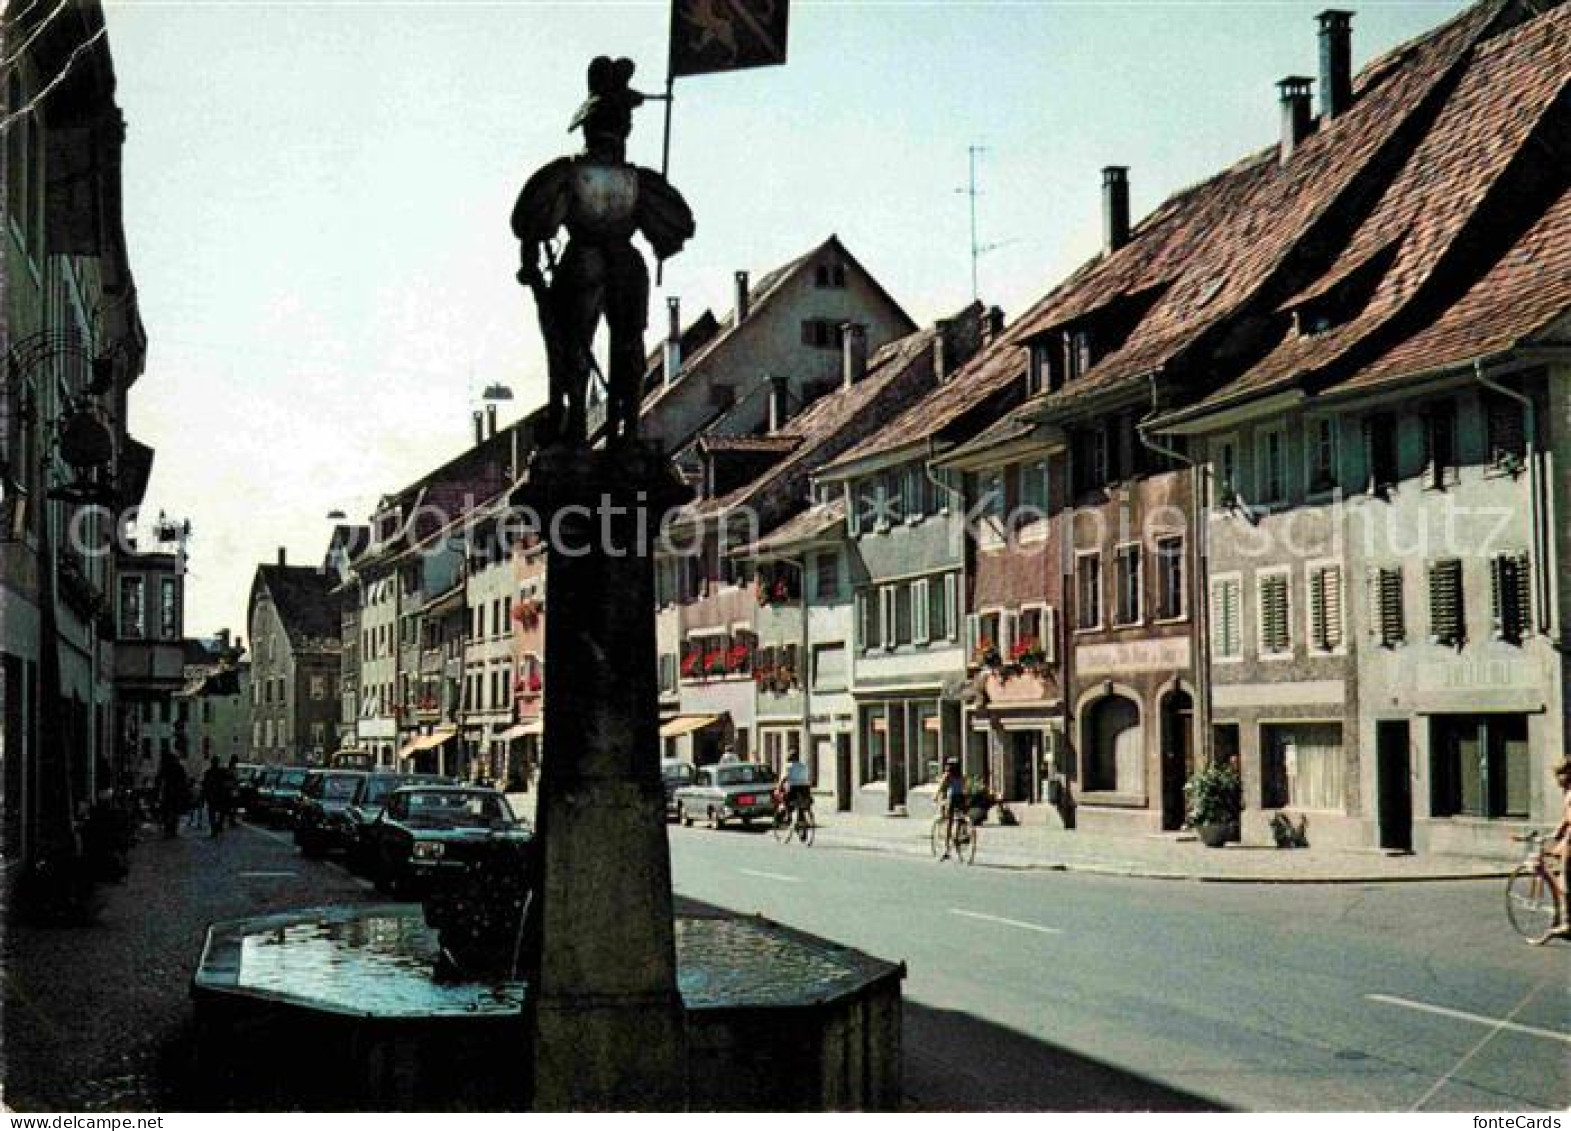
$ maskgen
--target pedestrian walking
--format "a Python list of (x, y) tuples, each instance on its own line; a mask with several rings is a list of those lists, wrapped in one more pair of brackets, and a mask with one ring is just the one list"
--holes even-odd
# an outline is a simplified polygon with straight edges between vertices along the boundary
[(226, 799), (225, 770), (219, 765), (216, 756), (209, 758), (201, 783), (202, 804), (205, 808), (209, 827), (210, 835), (216, 837), (221, 835), (224, 827)]
[(171, 751), (163, 753), (153, 790), (158, 800), (160, 818), (165, 838), (178, 837), (180, 817), (188, 804), (189, 781), (183, 766)]

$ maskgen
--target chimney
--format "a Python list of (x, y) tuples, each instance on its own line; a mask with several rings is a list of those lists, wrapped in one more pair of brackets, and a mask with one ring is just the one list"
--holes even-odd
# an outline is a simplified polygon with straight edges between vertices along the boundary
[(1130, 229), (1128, 167), (1108, 166), (1103, 168), (1102, 194), (1103, 202), (1104, 255), (1112, 255), (1128, 243)]
[(227, 654), (230, 650), (230, 630), (227, 628), (221, 628), (216, 634), (218, 647), (221, 654)]
[(1323, 121), (1334, 119), (1347, 111), (1352, 102), (1351, 22), (1354, 12), (1344, 10), (1328, 9), (1318, 14), (1319, 30), (1320, 84), (1319, 95), (1320, 114)]
[(484, 418), (481, 411), (475, 410), (472, 414), (475, 447), (481, 445), (484, 440)]
[(668, 385), (674, 383), (679, 377), (682, 363), (681, 340), (680, 298), (676, 296), (667, 297), (668, 332), (664, 347), (663, 381)]
[(285, 547), (279, 546), (277, 550), (277, 565), (281, 567), (287, 565), (287, 552)]
[(866, 327), (860, 324), (847, 322), (842, 327), (842, 382), (846, 389), (865, 378), (867, 361)]
[(486, 428), (487, 438), (491, 438), (495, 436), (497, 428), (497, 408), (495, 404), (487, 404), (485, 409), (486, 415)]
[(982, 316), (980, 345), (984, 347), (988, 346), (1002, 334), (1004, 327), (1004, 313), (998, 306), (993, 306), (986, 309)]
[(1310, 106), (1312, 79), (1301, 76), (1289, 76), (1277, 83), (1280, 92), (1281, 118), (1280, 163), (1284, 165), (1290, 160), (1297, 147), (1309, 133), (1311, 122), (1311, 111)]
[(789, 416), (789, 386), (786, 377), (772, 374), (769, 378), (770, 387), (768, 408), (769, 412), (768, 428), (772, 434), (782, 429)]
[(750, 310), (749, 275), (747, 271), (735, 271), (735, 324), (740, 325), (748, 317)]

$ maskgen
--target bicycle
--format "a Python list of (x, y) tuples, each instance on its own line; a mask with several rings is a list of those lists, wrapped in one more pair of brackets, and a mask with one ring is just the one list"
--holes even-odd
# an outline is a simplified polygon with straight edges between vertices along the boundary
[(947, 848), (949, 854), (960, 863), (969, 865), (974, 862), (979, 836), (977, 828), (964, 812), (959, 812), (954, 815), (951, 833), (948, 814), (941, 812), (935, 817), (930, 830), (930, 847), (933, 858), (943, 859)]
[(776, 806), (772, 830), (776, 840), (783, 845), (791, 843), (793, 839), (798, 840), (807, 847), (812, 845), (816, 831), (816, 824), (810, 806), (794, 806), (782, 803)]
[(1545, 859), (1542, 832), (1536, 830), (1511, 839), (1526, 844), (1524, 858), (1508, 878), (1506, 892), (1506, 908), (1509, 921), (1520, 936), (1533, 944), (1547, 940), (1558, 919), (1559, 884)]

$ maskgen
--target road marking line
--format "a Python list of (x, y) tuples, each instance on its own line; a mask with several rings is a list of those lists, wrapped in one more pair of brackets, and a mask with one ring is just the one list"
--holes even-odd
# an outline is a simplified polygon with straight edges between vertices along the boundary
[(239, 873), (240, 878), (272, 878), (293, 877), (298, 874), (293, 871), (243, 871)]
[(756, 877), (770, 879), (782, 882), (793, 883), (803, 882), (800, 878), (776, 873), (740, 868), (740, 873)]
[(1506, 1016), (1505, 1020), (1394, 996), (1379, 994), (1365, 994), (1366, 1000), (1408, 1008), (1414, 1010), (1490, 1026), (1496, 1031), (1505, 1030), (1538, 1036), (1571, 1044), (1571, 1033), (1518, 1023), (1510, 1020), (1541, 987), (1536, 988)]
[(956, 908), (950, 908), (950, 913), (970, 918), (1002, 924), (1047, 934), (1062, 934), (1063, 930), (1037, 924)]
[(247, 824), (243, 827), (257, 834), (290, 846), (294, 846), (293, 838), (252, 824)]

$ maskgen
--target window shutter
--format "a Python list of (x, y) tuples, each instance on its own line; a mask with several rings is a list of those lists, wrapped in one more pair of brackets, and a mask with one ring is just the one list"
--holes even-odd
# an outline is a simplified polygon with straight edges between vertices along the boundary
[(1058, 664), (1059, 612), (1057, 606), (1046, 606), (1042, 620), (1041, 637), (1040, 645), (1048, 664)]
[(945, 637), (952, 640), (957, 637), (958, 631), (960, 603), (959, 598), (959, 575), (954, 573), (944, 575), (945, 627)]
[(976, 613), (966, 614), (965, 620), (966, 648), (968, 653), (975, 655), (980, 646), (980, 618)]
[(1213, 654), (1220, 657), (1230, 658), (1238, 656), (1240, 650), (1239, 629), (1239, 602), (1240, 588), (1237, 580), (1230, 579), (1213, 583), (1212, 589), (1212, 621), (1211, 630)]
[(1432, 563), (1429, 568), (1430, 636), (1433, 643), (1453, 646), (1461, 644), (1464, 638), (1464, 620), (1461, 561), (1457, 559), (1444, 559)]
[(1487, 412), (1487, 431), (1491, 462), (1499, 466), (1510, 466), (1519, 464), (1526, 454), (1526, 438), (1523, 406), (1513, 400), (1493, 392), (1486, 396)]
[(1526, 553), (1517, 555), (1515, 572), (1516, 604), (1520, 619), (1519, 639), (1533, 632), (1531, 584), (1531, 567)]
[(1393, 647), (1405, 641), (1405, 617), (1401, 568), (1397, 566), (1376, 568), (1371, 574), (1371, 606), (1374, 614), (1371, 618), (1371, 634), (1376, 636), (1384, 647)]
[(1524, 554), (1497, 555), (1491, 562), (1492, 611), (1495, 638), (1518, 644), (1529, 631), (1531, 603), (1531, 593), (1528, 562)]
[(997, 643), (1000, 656), (1006, 661), (1012, 658), (1013, 647), (1018, 637), (1019, 616), (1017, 612), (1003, 612), (1000, 617), (1000, 639)]
[(911, 607), (912, 611), (912, 630), (913, 642), (917, 644), (926, 644), (930, 638), (929, 580), (923, 579), (912, 583)]
[(895, 592), (893, 586), (884, 586), (879, 590), (880, 602), (880, 634), (885, 649), (892, 649), (896, 646), (895, 603)]
[(1320, 651), (1334, 651), (1342, 644), (1342, 614), (1341, 571), (1339, 566), (1325, 566), (1312, 571), (1308, 580), (1308, 591), (1312, 647)]
[(1287, 579), (1285, 575), (1266, 575), (1259, 579), (1258, 592), (1260, 603), (1261, 635), (1262, 650), (1269, 653), (1278, 653), (1287, 651), (1290, 645), (1290, 632), (1288, 620)]

